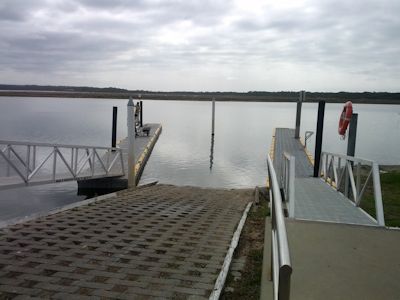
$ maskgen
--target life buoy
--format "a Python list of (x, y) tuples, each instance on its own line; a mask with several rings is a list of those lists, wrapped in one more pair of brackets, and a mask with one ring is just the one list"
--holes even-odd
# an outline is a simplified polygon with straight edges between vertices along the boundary
[(353, 111), (352, 107), (352, 103), (353, 102), (349, 101), (345, 103), (343, 110), (340, 117), (338, 130), (339, 134), (340, 135), (344, 136), (348, 127), (350, 120), (352, 116)]

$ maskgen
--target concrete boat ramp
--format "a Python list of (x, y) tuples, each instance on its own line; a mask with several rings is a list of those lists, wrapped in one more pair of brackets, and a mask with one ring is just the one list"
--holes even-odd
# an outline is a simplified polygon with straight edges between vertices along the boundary
[(151, 298), (192, 299), (209, 298), (221, 269), (234, 232), (248, 203), (252, 198), (253, 192), (246, 190), (238, 191), (201, 189), (201, 188), (156, 185), (132, 190), (127, 190), (93, 199), (64, 210), (5, 228), (0, 232), (0, 299), (25, 299), (30, 297), (62, 299), (147, 299)]

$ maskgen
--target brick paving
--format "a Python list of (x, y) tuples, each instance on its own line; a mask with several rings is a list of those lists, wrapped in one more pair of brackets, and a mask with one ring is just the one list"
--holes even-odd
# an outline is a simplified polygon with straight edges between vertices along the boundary
[(155, 298), (194, 299), (208, 298), (220, 270), (234, 231), (247, 203), (252, 200), (252, 191), (205, 189), (190, 187), (180, 187), (165, 185), (157, 185), (136, 190), (127, 190), (120, 192), (114, 197), (2, 229), (0, 233), (0, 299), (25, 299), (30, 297), (60, 299), (151, 299)]

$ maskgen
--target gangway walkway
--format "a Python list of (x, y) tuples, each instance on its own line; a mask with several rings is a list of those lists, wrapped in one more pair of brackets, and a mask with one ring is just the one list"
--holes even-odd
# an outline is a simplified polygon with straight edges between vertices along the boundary
[[(359, 207), (360, 202), (366, 186), (370, 178), (374, 178), (374, 186), (379, 179), (379, 174), (375, 163), (363, 160), (359, 160), (349, 157), (324, 153), (323, 158), (325, 158), (321, 174), (325, 177), (325, 181), (321, 178), (313, 178), (313, 163), (300, 140), (294, 138), (294, 130), (287, 128), (277, 128), (275, 132), (272, 148), (274, 166), (276, 169), (277, 177), (281, 179), (281, 188), (283, 189), (288, 207), (289, 215), (296, 219), (331, 222), (348, 224), (371, 225), (384, 225), (382, 203), (380, 192), (380, 182), (375, 195), (377, 221)], [(361, 163), (371, 164), (371, 170), (365, 183), (365, 187), (361, 189), (360, 176)], [(345, 196), (339, 188), (341, 183), (351, 181), (351, 192), (346, 191), (348, 195), (354, 195), (352, 200)], [(356, 164), (358, 172), (358, 176), (356, 180), (352, 178), (353, 174), (350, 164)], [(295, 167), (295, 171), (292, 175), (289, 166), (291, 160)], [(290, 176), (295, 177), (290, 180)], [(334, 162), (334, 158), (339, 158), (335, 161)]]
[(275, 131), (275, 141), (274, 150), (275, 154), (273, 158), (274, 167), (278, 178), (281, 178), (282, 174), (283, 158), (283, 153), (286, 152), (295, 157), (296, 161), (295, 167), (295, 171), (296, 177), (311, 177), (313, 173), (313, 167), (305, 151), (303, 145), (298, 141), (300, 140), (294, 138), (295, 130), (287, 128), (277, 128)]
[(355, 207), (343, 194), (336, 191), (319, 178), (295, 178), (295, 191), (296, 198), (295, 211), (294, 215), (296, 219), (335, 222), (336, 223), (352, 224), (369, 225), (376, 225), (375, 221), (359, 208)]
[[(41, 143), (8, 141), (0, 140), (0, 189), (8, 189), (23, 186), (28, 186), (68, 181), (78, 181), (79, 187), (87, 187), (96, 188), (107, 183), (111, 186), (116, 182), (126, 189), (128, 169), (128, 143), (126, 138), (119, 142), (117, 148), (105, 147)], [(135, 158), (136, 181), (138, 182), (147, 160), (161, 132), (161, 124), (145, 124), (149, 129), (149, 135), (137, 137), (134, 144), (135, 152)]]

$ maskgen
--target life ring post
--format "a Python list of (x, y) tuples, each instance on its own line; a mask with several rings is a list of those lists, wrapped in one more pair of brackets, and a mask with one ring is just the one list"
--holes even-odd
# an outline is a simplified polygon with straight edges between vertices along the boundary
[(350, 156), (355, 156), (356, 141), (357, 135), (357, 131), (358, 115), (357, 113), (353, 113), (350, 120), (349, 131), (348, 136), (347, 155)]

